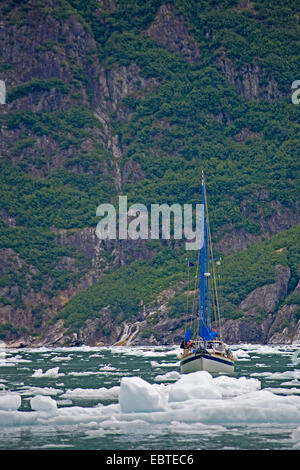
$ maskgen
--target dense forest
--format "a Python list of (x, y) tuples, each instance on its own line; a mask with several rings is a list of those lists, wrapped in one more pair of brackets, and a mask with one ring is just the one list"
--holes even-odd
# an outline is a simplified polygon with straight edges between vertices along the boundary
[[(205, 174), (215, 254), (223, 260), (219, 267), (224, 319), (248, 321), (240, 303), (254, 290), (276, 282), (276, 265), (288, 267), (290, 273), (286, 290), (272, 312), (258, 311), (260, 323), (268, 317), (271, 325), (284, 306), (293, 306), (291, 318), (283, 317), (276, 329), (281, 333), (289, 322), (295, 330), (300, 318), (300, 249), (299, 172), (300, 150), (300, 106), (291, 102), (292, 83), (300, 77), (300, 0), (273, 2), (269, 0), (67, 0), (2, 0), (0, 7), (0, 79), (6, 82), (6, 105), (0, 105), (0, 257), (0, 338), (7, 342), (21, 338), (42, 338), (59, 320), (63, 320), (66, 335), (83, 329), (87, 320), (97, 319), (108, 306), (110, 318), (118, 324), (138, 319), (144, 306), (152, 306), (161, 292), (174, 287), (174, 293), (166, 304), (169, 318), (179, 319), (184, 309), (187, 253), (177, 240), (100, 242), (93, 233), (97, 225), (96, 208), (103, 203), (117, 204), (118, 194), (127, 195), (129, 204), (195, 204), (199, 202), (202, 169)], [(108, 326), (98, 330), (99, 340), (110, 339)], [(148, 326), (141, 338), (149, 338), (152, 326)]]

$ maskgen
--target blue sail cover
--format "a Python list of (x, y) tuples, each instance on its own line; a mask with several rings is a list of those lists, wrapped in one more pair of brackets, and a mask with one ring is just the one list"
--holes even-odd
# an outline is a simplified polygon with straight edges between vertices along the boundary
[(204, 324), (202, 320), (200, 320), (201, 325), (202, 337), (205, 340), (211, 340), (217, 337), (218, 337), (218, 333), (210, 328), (210, 327)]
[(191, 328), (189, 328), (185, 335), (184, 339), (185, 343), (189, 342), (191, 339)]

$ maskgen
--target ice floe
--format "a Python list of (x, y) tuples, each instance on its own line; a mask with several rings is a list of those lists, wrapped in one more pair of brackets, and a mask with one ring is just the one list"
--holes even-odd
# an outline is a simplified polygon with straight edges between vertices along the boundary
[(138, 412), (155, 412), (164, 410), (166, 405), (166, 399), (164, 395), (158, 391), (155, 387), (139, 377), (124, 377), (121, 381), (119, 400), (121, 411), (125, 413)]
[(119, 397), (120, 386), (115, 386), (110, 388), (102, 387), (98, 389), (87, 389), (81, 388), (69, 389), (63, 394), (62, 394), (60, 398), (78, 399), (82, 399), (86, 400), (86, 399), (109, 400), (113, 400)]
[(294, 446), (292, 446), (296, 449), (300, 449), (300, 426), (292, 432), (291, 437), (294, 442)]
[(56, 356), (52, 358), (51, 357), (51, 361), (56, 362), (61, 362), (68, 361), (72, 360), (72, 357), (70, 356)]
[(171, 368), (178, 367), (179, 367), (179, 362), (162, 362), (160, 363), (156, 361), (150, 361), (151, 366), (155, 368), (168, 368), (173, 367)]
[(52, 411), (57, 409), (57, 404), (55, 400), (48, 396), (38, 395), (32, 398), (31, 397), (30, 403), (32, 410), (39, 411), (43, 411), (52, 412)]
[(54, 396), (59, 395), (63, 393), (63, 389), (59, 389), (51, 387), (39, 387), (29, 386), (25, 386), (18, 390), (18, 391), (22, 396), (27, 397), (25, 396), (39, 395)]
[(57, 367), (46, 370), (44, 373), (42, 369), (37, 369), (32, 376), (33, 377), (37, 378), (46, 377), (52, 377), (54, 378), (59, 376), (63, 376), (66, 374), (62, 373), (59, 373), (59, 367)]
[(18, 394), (12, 393), (8, 393), (10, 394), (0, 395), (0, 410), (12, 411), (13, 410), (18, 410), (21, 405), (21, 396)]
[[(180, 375), (176, 356), (178, 348), (119, 347), (93, 348), (89, 347), (46, 349), (37, 359), (47, 358), (41, 369), (36, 369), (28, 351), (0, 351), (0, 364), (15, 366), (20, 372), (23, 361), (32, 362), (26, 374), (27, 381), (5, 368), (1, 372), (5, 378), (0, 379), (0, 428), (4, 436), (8, 428), (17, 433), (27, 425), (36, 430), (43, 426), (58, 429), (62, 426), (70, 426), (70, 433), (75, 427), (88, 438), (130, 433), (156, 435), (162, 432), (175, 436), (182, 434), (182, 439), (193, 433), (196, 437), (208, 433), (213, 436), (234, 430), (248, 429), (265, 430), (267, 435), (271, 426), (278, 430), (286, 429), (290, 431), (291, 447), (300, 448), (300, 372), (294, 346), (239, 345), (232, 348), (242, 371), (247, 370), (247, 376), (213, 376), (204, 371), (184, 375)], [(270, 372), (270, 354), (290, 356), (285, 361), (291, 370), (287, 370), (281, 366)], [(79, 365), (80, 358), (87, 362), (91, 357), (95, 358), (89, 367)], [(50, 368), (53, 362), (59, 362), (61, 367)], [(250, 368), (247, 363), (242, 361), (252, 361)], [(260, 358), (255, 366), (255, 356)], [(267, 382), (268, 388), (260, 389)], [(107, 374), (108, 378), (104, 380), (102, 374)], [(75, 357), (78, 363), (71, 363)], [(120, 380), (117, 374), (124, 375)], [(128, 362), (134, 364), (130, 369)], [(16, 376), (20, 383), (16, 383)]]
[(180, 377), (180, 373), (176, 371), (170, 371), (165, 374), (159, 375), (156, 376), (154, 380), (157, 382), (174, 381), (178, 380)]

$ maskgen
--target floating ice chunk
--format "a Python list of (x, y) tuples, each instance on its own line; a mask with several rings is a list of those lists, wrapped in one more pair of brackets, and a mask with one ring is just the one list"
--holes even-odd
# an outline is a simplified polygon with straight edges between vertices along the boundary
[(291, 435), (292, 440), (295, 441), (294, 448), (299, 449), (300, 449), (300, 427), (299, 427), (293, 431)]
[(155, 368), (171, 367), (174, 368), (174, 367), (179, 365), (179, 362), (162, 362), (160, 363), (156, 361), (150, 361), (151, 366)]
[(168, 427), (169, 432), (179, 434), (188, 434), (186, 435), (209, 433), (210, 435), (219, 433), (226, 432), (226, 427), (219, 425), (208, 425), (204, 423), (196, 422), (191, 427), (191, 423), (188, 423), (176, 421), (172, 421)]
[(262, 377), (263, 377), (267, 378), (271, 380), (276, 380), (291, 379), (298, 380), (300, 377), (300, 371), (294, 370), (294, 371), (274, 372), (264, 372), (260, 373), (256, 372), (252, 373), (251, 376)]
[(20, 363), (29, 363), (32, 361), (24, 359), (23, 360), (22, 356), (18, 355), (11, 357), (9, 357), (4, 351), (4, 354), (1, 354), (0, 361), (0, 367), (5, 367), (5, 366), (9, 367)]
[(297, 349), (293, 354), (291, 359), (293, 364), (294, 365), (298, 365), (300, 362), (300, 349)]
[(151, 424), (141, 419), (122, 420), (118, 420), (114, 415), (111, 418), (101, 422), (101, 428), (96, 422), (94, 427), (92, 423), (88, 423), (88, 429), (86, 433), (88, 437), (97, 437), (108, 434), (113, 434), (113, 435), (122, 433), (127, 435), (130, 434), (142, 434), (149, 433)]
[(300, 394), (300, 389), (294, 388), (296, 387), (290, 388), (275, 388), (271, 387), (273, 388), (265, 388), (264, 390), (270, 391), (275, 394), (286, 395), (295, 395)]
[(259, 380), (252, 378), (240, 377), (240, 378), (225, 376), (214, 377), (213, 382), (215, 386), (217, 386), (223, 398), (233, 397), (241, 395), (255, 391), (261, 389), (261, 384)]
[(268, 354), (266, 355), (273, 354), (282, 354), (283, 352), (280, 348), (280, 346), (262, 345), (257, 345), (257, 350), (256, 352), (260, 354)]
[(102, 365), (101, 370), (106, 371), (108, 371), (117, 370), (117, 369), (109, 364), (104, 366), (103, 367)]
[(73, 376), (85, 376), (98, 375), (102, 372), (90, 371), (87, 371), (83, 372), (69, 372), (68, 375)]
[(37, 369), (32, 376), (33, 377), (39, 377), (37, 378), (44, 377), (56, 377), (61, 376), (66, 374), (61, 373), (57, 372), (59, 371), (59, 367), (54, 367), (56, 368), (52, 368), (44, 372), (43, 371), (42, 369)]
[(156, 361), (150, 361), (151, 366), (155, 368), (160, 368), (161, 366), (161, 364)]
[(21, 396), (18, 394), (14, 394), (10, 393), (12, 394), (0, 395), (0, 410), (4, 410), (11, 411), (18, 410), (18, 409), (21, 405)]
[(158, 375), (155, 377), (155, 381), (159, 382), (170, 381), (174, 381), (179, 379), (180, 377), (180, 373), (176, 371), (170, 371), (163, 375)]
[(234, 351), (234, 354), (237, 359), (244, 358), (250, 358), (250, 356), (248, 352), (242, 349), (237, 349), (239, 350)]
[(115, 386), (108, 389), (109, 388), (102, 387), (98, 389), (87, 389), (77, 388), (72, 390), (68, 389), (60, 398), (83, 399), (91, 399), (110, 400), (115, 399), (119, 396), (120, 386)]
[(206, 371), (200, 371), (188, 374), (180, 378), (175, 384), (171, 386), (169, 393), (169, 402), (176, 402), (189, 400), (194, 399), (221, 399), (222, 395), (217, 386), (214, 385), (212, 376)]
[(136, 347), (116, 346), (112, 346), (110, 349), (113, 354), (122, 354), (131, 356), (144, 357), (158, 357), (173, 356), (173, 355), (177, 356), (181, 349), (171, 349), (164, 347), (146, 347), (148, 348), (142, 347)]
[(53, 411), (57, 409), (57, 404), (55, 400), (48, 396), (37, 395), (30, 400), (30, 402), (32, 410), (39, 411)]
[(165, 410), (166, 404), (166, 399), (163, 393), (152, 385), (139, 377), (123, 377), (121, 380), (119, 399), (120, 408), (123, 413), (140, 412), (152, 412)]
[(37, 387), (25, 386), (21, 389), (19, 389), (19, 393), (23, 396), (41, 395), (45, 395), (49, 396), (58, 395), (64, 392), (62, 389), (58, 389), (51, 387), (47, 387), (41, 388), (43, 387)]
[(72, 360), (72, 357), (68, 356), (63, 357), (61, 356), (56, 356), (52, 358), (51, 357), (51, 361), (56, 362), (60, 362)]

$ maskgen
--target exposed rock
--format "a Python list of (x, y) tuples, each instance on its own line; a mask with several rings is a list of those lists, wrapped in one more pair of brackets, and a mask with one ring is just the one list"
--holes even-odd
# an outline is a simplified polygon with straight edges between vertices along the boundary
[(286, 319), (286, 314), (292, 315), (292, 309), (288, 309), (280, 314), (278, 321), (276, 311), (281, 301), (286, 297), (288, 290), (288, 285), (290, 277), (290, 272), (289, 267), (278, 265), (275, 268), (276, 282), (271, 284), (267, 284), (252, 291), (239, 305), (239, 309), (245, 313), (242, 318), (235, 320), (225, 320), (222, 327), (225, 341), (229, 343), (244, 342), (262, 343), (271, 342), (276, 342), (273, 333), (278, 323), (282, 323), (282, 314)]
[[(14, 66), (6, 71), (5, 81), (11, 86), (18, 85), (36, 78), (43, 79), (55, 78), (69, 84), (72, 80), (74, 71), (80, 66), (86, 72), (94, 73), (93, 65), (88, 67), (88, 57), (96, 53), (96, 43), (85, 30), (81, 23), (76, 18), (71, 17), (62, 22), (59, 21), (49, 14), (45, 16), (37, 9), (32, 8), (27, 23), (20, 26), (16, 24), (0, 29), (0, 54), (4, 62)], [(33, 109), (34, 111), (64, 109), (70, 106), (70, 95), (60, 93), (53, 88), (48, 92), (42, 92), (31, 94), (18, 100), (17, 109)], [(87, 101), (87, 97), (80, 87), (77, 91), (83, 101)], [(58, 44), (51, 50), (43, 44)], [(9, 107), (15, 108), (14, 102)], [(65, 44), (61, 41), (65, 37)], [(76, 67), (72, 66), (72, 62), (76, 64)]]
[(232, 122), (229, 114), (225, 109), (224, 111), (220, 111), (218, 114), (208, 113), (207, 112), (207, 117), (210, 118), (219, 123), (223, 123), (229, 126), (230, 124), (231, 126)]
[(230, 58), (227, 57), (225, 51), (221, 50), (218, 62), (225, 77), (237, 90), (246, 100), (256, 100), (254, 101), (266, 100), (271, 101), (283, 97), (284, 93), (279, 90), (277, 84), (273, 78), (270, 78), (265, 85), (265, 76), (264, 72), (260, 66), (256, 64), (246, 64), (242, 66), (239, 71), (237, 71), (233, 62)]
[(114, 173), (113, 177), (114, 185), (117, 191), (121, 191), (122, 187), (122, 176), (120, 162), (123, 153), (118, 135), (113, 132), (111, 128), (111, 113), (115, 113), (120, 121), (126, 122), (130, 119), (132, 112), (130, 109), (122, 104), (122, 100), (129, 95), (145, 90), (150, 91), (152, 87), (158, 85), (157, 79), (153, 78), (145, 78), (140, 73), (140, 69), (134, 63), (129, 66), (123, 66), (111, 69), (101, 67), (99, 73), (99, 80), (94, 91), (95, 117), (102, 123), (104, 144), (114, 157), (113, 161)]
[(255, 133), (251, 131), (247, 128), (243, 128), (240, 132), (233, 137), (233, 140), (237, 141), (235, 142), (243, 143), (250, 138), (262, 138), (263, 136), (263, 134), (261, 132)]
[(248, 11), (252, 13), (252, 14), (256, 14), (257, 13), (254, 7), (254, 2), (253, 2), (250, 0), (238, 0), (238, 4), (237, 6), (233, 8), (236, 12), (241, 13), (245, 11)]
[[(274, 321), (270, 329), (269, 336), (269, 342), (279, 344), (286, 343), (299, 342), (300, 338), (300, 320), (297, 321), (295, 314), (299, 308), (299, 304), (286, 304), (281, 307), (277, 313)], [(293, 294), (300, 294), (300, 280), (294, 290)]]
[(286, 344), (299, 341), (300, 337), (300, 320), (296, 324), (295, 317), (295, 312), (299, 305), (285, 305), (277, 312), (275, 320), (270, 329), (268, 342), (275, 344)]
[(163, 4), (159, 9), (152, 24), (150, 26), (145, 33), (171, 50), (177, 53), (187, 61), (187, 62), (192, 63), (196, 62), (200, 55), (200, 51), (197, 42), (188, 31), (183, 17), (175, 15), (175, 7), (171, 4)]
[(145, 173), (141, 167), (139, 163), (131, 160), (128, 160), (123, 167), (122, 176), (122, 184), (123, 186), (130, 182), (131, 183), (137, 182), (145, 177)]
[(130, 119), (132, 112), (125, 106), (121, 104), (122, 100), (129, 95), (137, 93), (140, 95), (143, 91), (150, 92), (155, 85), (156, 87), (159, 83), (156, 78), (142, 76), (140, 69), (134, 62), (128, 66), (121, 66), (109, 69), (101, 66), (99, 73), (98, 89), (95, 94), (94, 98), (97, 114), (101, 116), (108, 125), (111, 113), (116, 112), (118, 119), (122, 122), (126, 122)]
[(107, 11), (114, 12), (116, 11), (118, 7), (117, 4), (117, 0), (97, 0), (98, 4), (98, 7), (99, 11)]
[[(280, 232), (288, 229), (300, 223), (300, 211), (299, 207), (293, 208), (293, 209), (282, 205), (277, 201), (272, 201), (268, 204), (272, 211), (271, 215), (267, 217), (253, 213), (252, 205), (253, 203), (251, 198), (247, 201), (245, 200), (241, 202), (240, 206), (244, 215), (259, 225), (260, 233), (251, 233), (242, 228), (243, 229), (236, 229), (234, 224), (227, 224), (222, 227), (216, 235), (217, 239), (214, 244), (216, 250), (226, 253), (241, 251), (245, 249), (249, 246), (259, 242), (265, 238), (269, 239)], [(268, 194), (262, 194), (254, 196), (262, 202), (268, 198)]]
[(32, 338), (30, 337), (21, 337), (16, 340), (8, 341), (5, 343), (5, 347), (10, 348), (15, 348), (17, 349), (31, 346), (32, 344)]
[[(154, 77), (145, 77), (135, 63), (108, 68), (99, 58), (97, 44), (80, 17), (61, 17), (53, 13), (59, 3), (49, 0), (41, 15), (42, 2), (29, 2), (24, 9), (18, 10), (19, 2), (9, 2), (18, 18), (15, 24), (12, 18), (4, 18), (0, 25), (0, 54), (4, 67), (1, 77), (8, 83), (8, 90), (34, 80), (59, 79), (69, 91), (63, 92), (55, 85), (46, 90), (35, 90), (8, 103), (1, 111), (59, 112), (68, 110), (79, 103), (87, 109), (92, 109), (101, 126), (91, 129), (92, 135), (84, 139), (79, 147), (73, 146), (63, 149), (52, 135), (36, 135), (33, 129), (17, 129), (1, 128), (0, 155), (10, 156), (13, 164), (24, 163), (24, 151), (9, 152), (23, 135), (33, 140), (26, 169), (33, 177), (46, 177), (57, 167), (64, 166), (73, 155), (80, 155), (82, 151), (93, 152), (95, 142), (100, 144), (113, 155), (111, 161), (101, 163), (101, 171), (113, 181), (116, 192), (121, 192), (125, 184), (142, 180), (145, 175), (139, 164), (131, 160), (123, 164), (124, 144), (112, 126), (112, 116), (125, 125), (132, 117), (135, 97), (141, 98), (161, 83)], [(48, 322), (79, 292), (101, 278), (107, 269), (129, 263), (135, 259), (151, 259), (153, 252), (147, 248), (146, 240), (100, 241), (95, 234), (95, 227), (78, 230), (54, 230), (57, 245), (74, 247), (87, 261), (79, 279), (67, 288), (59, 290), (50, 298), (45, 287), (54, 282), (49, 274), (42, 289), (33, 286), (33, 279), (40, 281), (39, 272), (10, 248), (0, 249), (0, 274), (4, 277), (12, 272), (16, 278), (0, 288), (0, 325), (7, 324), (18, 329), (18, 334), (9, 333), (7, 339), (12, 347), (35, 346), (73, 346), (81, 344), (112, 344), (125, 341), (129, 344), (163, 344), (180, 343), (188, 318), (170, 318), (168, 302), (177, 292), (173, 288), (160, 294), (152, 305), (141, 305), (139, 314), (130, 321), (122, 321), (121, 313), (114, 319), (108, 305), (99, 312), (97, 318), (87, 320), (80, 330), (70, 333), (61, 319), (49, 328)], [(300, 339), (300, 324), (295, 322), (296, 305), (280, 305), (286, 295), (290, 274), (287, 268), (276, 266), (276, 283), (263, 286), (250, 293), (240, 306), (245, 316), (238, 320), (227, 320), (223, 326), (225, 338), (228, 342), (290, 341)], [(183, 17), (176, 14), (175, 6), (167, 3), (160, 6), (151, 25), (144, 33), (181, 57), (190, 64), (196, 63), (200, 56), (199, 46), (189, 30)], [(241, 250), (265, 237), (269, 237), (300, 222), (300, 213), (272, 201), (273, 215), (256, 219), (261, 229), (261, 234), (251, 234), (228, 225), (216, 247), (224, 252)], [(246, 100), (276, 99), (283, 96), (274, 79), (267, 80), (263, 69), (257, 64), (247, 64), (237, 70), (232, 60), (221, 50), (219, 64), (225, 76)], [(80, 272), (74, 256), (62, 256), (54, 268), (74, 274)], [(107, 11), (113, 12), (118, 9), (118, 0), (98, 0), (99, 9), (95, 14)], [(232, 138), (241, 144), (251, 137), (261, 137), (261, 133), (253, 133), (246, 127)], [(247, 10), (255, 14), (253, 3), (249, 0), (239, 0), (234, 10), (240, 13)], [(232, 124), (229, 113), (225, 110), (209, 117), (227, 125)], [(10, 227), (16, 226), (16, 219), (2, 210), (0, 216)], [(251, 200), (241, 202), (242, 213), (252, 218)], [(163, 128), (170, 128), (170, 123), (164, 117), (158, 124)], [(83, 172), (79, 161), (70, 168), (77, 173)], [(40, 169), (38, 165), (38, 157), (44, 157), (45, 165)], [(35, 327), (36, 317), (42, 317), (40, 326)], [(211, 30), (206, 33), (207, 38), (215, 36)], [(33, 339), (38, 333), (39, 339)]]
[(254, 290), (240, 304), (239, 308), (249, 315), (256, 315), (262, 312), (262, 311), (268, 314), (273, 314), (276, 310), (279, 304), (280, 300), (284, 298), (287, 294), (288, 288), (288, 284), (290, 277), (290, 270), (287, 266), (275, 265), (275, 275), (278, 280), (274, 283), (265, 285)]
[(34, 347), (50, 346), (61, 345), (61, 342), (63, 339), (66, 329), (64, 326), (64, 321), (60, 318), (53, 326), (49, 328), (47, 332), (43, 337), (42, 339), (37, 339), (33, 344)]
[(242, 318), (244, 319), (231, 320), (227, 320), (223, 322), (222, 328), (223, 338), (226, 343), (231, 344), (236, 344), (240, 342), (251, 343), (263, 343), (265, 339), (261, 327), (256, 320), (248, 319)]

